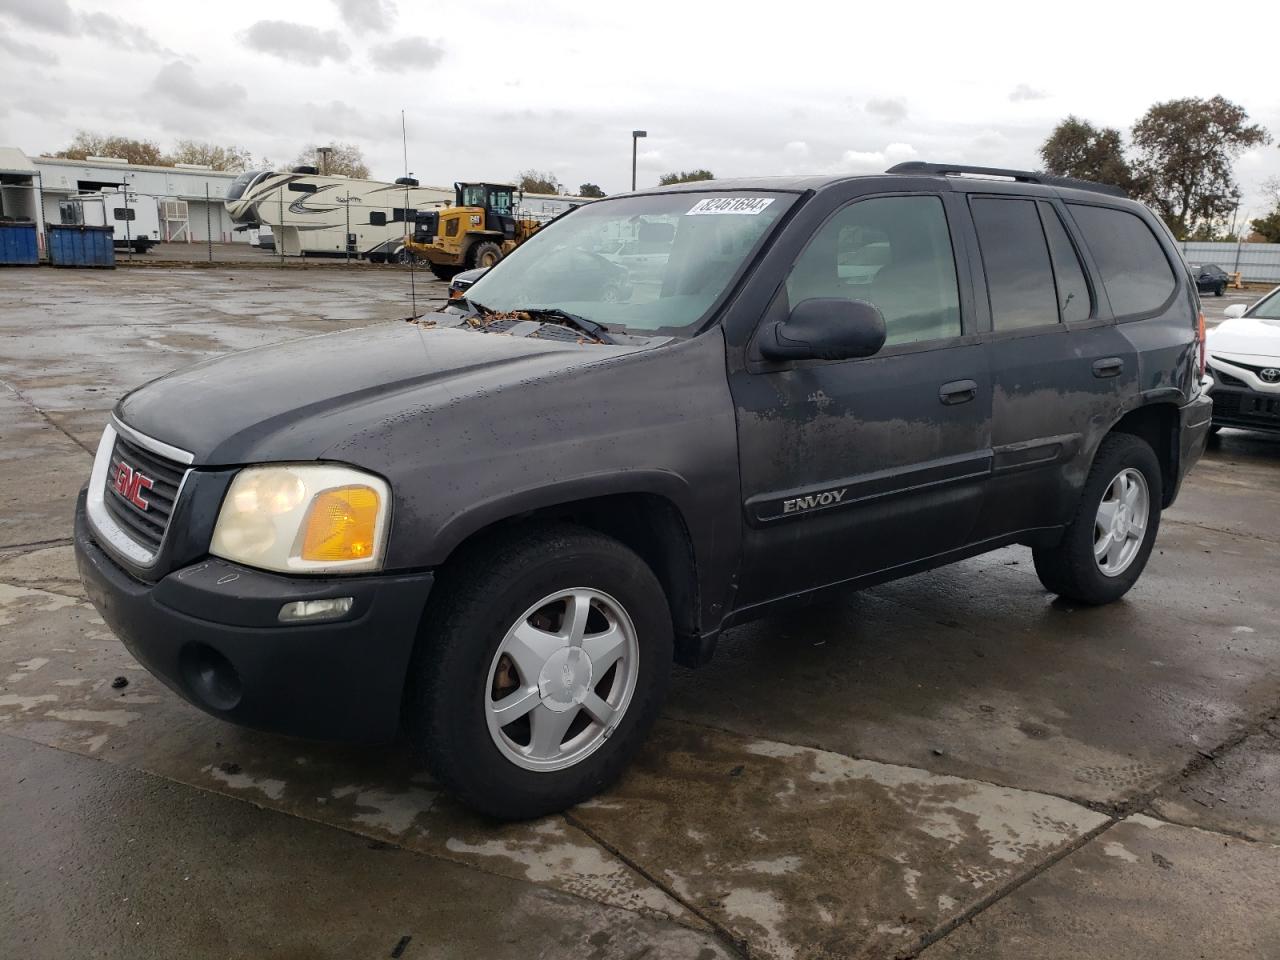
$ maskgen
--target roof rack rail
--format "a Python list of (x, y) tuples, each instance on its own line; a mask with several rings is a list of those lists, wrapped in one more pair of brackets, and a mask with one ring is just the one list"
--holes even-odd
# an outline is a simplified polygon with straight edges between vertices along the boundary
[(919, 161), (907, 161), (895, 165), (887, 170), (888, 174), (953, 175), (970, 175), (1003, 178), (1023, 182), (1093, 191), (1121, 197), (1128, 197), (1128, 192), (1118, 186), (1069, 177), (1029, 171), (955, 164), (938, 164)]

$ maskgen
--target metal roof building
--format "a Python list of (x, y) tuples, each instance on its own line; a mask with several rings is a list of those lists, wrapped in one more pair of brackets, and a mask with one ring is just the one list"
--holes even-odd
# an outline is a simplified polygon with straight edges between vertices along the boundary
[(180, 242), (202, 242), (211, 237), (215, 241), (249, 241), (246, 231), (237, 232), (222, 203), (228, 186), (239, 172), (224, 172), (194, 165), (162, 166), (139, 165), (112, 158), (98, 157), (80, 160), (41, 156), (29, 157), (17, 148), (0, 147), (0, 216), (15, 216), (38, 220), (41, 233), (44, 223), (60, 223), (59, 204), (75, 194), (111, 187), (156, 199), (160, 215), (162, 239)]

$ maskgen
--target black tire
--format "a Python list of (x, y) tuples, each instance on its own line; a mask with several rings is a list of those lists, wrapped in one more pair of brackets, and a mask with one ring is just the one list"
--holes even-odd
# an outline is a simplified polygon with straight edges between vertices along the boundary
[(439, 280), (446, 282), (452, 280), (455, 275), (463, 271), (463, 267), (450, 265), (445, 265), (430, 263), (430, 269), (433, 275)]
[(1216, 297), (1220, 297), (1224, 296), (1225, 290), (1225, 284), (1220, 283), (1215, 287), (1214, 294)]
[[(466, 804), (487, 815), (504, 820), (526, 819), (553, 813), (591, 797), (614, 781), (637, 752), (657, 717), (666, 694), (673, 655), (673, 635), (668, 603), (654, 573), (635, 553), (617, 541), (593, 531), (566, 524), (523, 526), (471, 546), (442, 570), (435, 585), (411, 665), (403, 717), (411, 741), (438, 780)], [(618, 723), (594, 751), (567, 768), (548, 772), (525, 769), (502, 753), (488, 727), (490, 671), (506, 633), (532, 605), (557, 590), (584, 587), (606, 593), (624, 609), (634, 625), (639, 649), (635, 689)]]
[[(1158, 532), (1162, 498), (1162, 474), (1155, 453), (1145, 441), (1131, 434), (1116, 433), (1105, 437), (1098, 449), (1073, 520), (1068, 526), (1060, 543), (1052, 548), (1033, 549), (1035, 570), (1045, 588), (1069, 600), (1088, 605), (1102, 605), (1119, 599), (1134, 585), (1145, 567)], [(1100, 569), (1094, 557), (1095, 523), (1100, 503), (1114, 479), (1126, 468), (1138, 469), (1147, 485), (1148, 507), (1144, 539), (1129, 566), (1116, 576), (1109, 576)]]
[(468, 264), (470, 268), (484, 268), (491, 267), (502, 259), (502, 249), (497, 243), (490, 241), (481, 241), (472, 245), (469, 249), (467, 255)]

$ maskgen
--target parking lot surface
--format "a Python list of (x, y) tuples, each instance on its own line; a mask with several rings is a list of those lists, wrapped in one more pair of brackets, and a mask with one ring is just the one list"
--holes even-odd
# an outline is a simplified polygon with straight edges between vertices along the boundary
[[(1280, 957), (1280, 491), (1280, 440), (1224, 430), (1164, 519), (1149, 568), (1128, 598), (1105, 609), (1072, 608), (1042, 590), (1025, 549), (1015, 548), (742, 626), (727, 635), (710, 666), (678, 671), (664, 718), (637, 764), (612, 791), (563, 815), (511, 826), (481, 820), (441, 795), (400, 744), (373, 750), (291, 740), (228, 726), (184, 704), (134, 662), (83, 597), (69, 544), (73, 504), (112, 404), (126, 389), (189, 362), (252, 346), (408, 316), (409, 278), (399, 270), (238, 270), (234, 267), (97, 272), (14, 270), (0, 275), (0, 957), (544, 957), (548, 958), (1073, 957)], [(419, 305), (443, 298), (443, 285), (418, 278)], [(1206, 297), (1207, 313), (1234, 301)]]

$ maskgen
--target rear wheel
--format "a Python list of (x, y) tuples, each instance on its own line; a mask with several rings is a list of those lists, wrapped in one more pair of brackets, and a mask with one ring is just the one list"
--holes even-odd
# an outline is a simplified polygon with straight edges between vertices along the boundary
[(1036, 572), (1045, 588), (1073, 601), (1098, 606), (1119, 599), (1133, 586), (1145, 567), (1159, 526), (1163, 476), (1152, 448), (1137, 436), (1116, 433), (1105, 438), (1099, 448), (1074, 517), (1058, 546), (1033, 551)]
[(1219, 283), (1215, 288), (1214, 295), (1218, 297), (1222, 297), (1225, 292), (1225, 283)]
[(473, 245), (468, 252), (468, 260), (472, 268), (490, 268), (502, 259), (502, 250), (498, 244), (490, 241), (482, 241)]
[(436, 777), (469, 806), (501, 819), (523, 819), (557, 811), (594, 795), (614, 780), (634, 755), (657, 716), (668, 685), (673, 643), (669, 607), (654, 574), (638, 556), (615, 540), (579, 527), (534, 527), (478, 545), (441, 573), (412, 666), (404, 716), (410, 735)]

